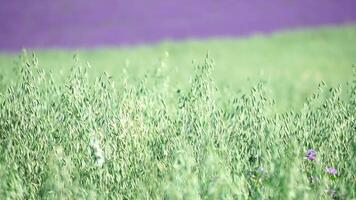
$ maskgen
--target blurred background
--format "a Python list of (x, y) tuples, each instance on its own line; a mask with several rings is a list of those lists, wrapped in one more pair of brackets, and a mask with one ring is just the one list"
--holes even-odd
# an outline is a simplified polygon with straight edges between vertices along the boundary
[(257, 33), (267, 33), (279, 30), (326, 25), (352, 23), (356, 20), (356, 0), (350, 0), (227, 0), (181, 0), (177, 1), (153, 0), (132, 0), (128, 1), (118, 0), (97, 1), (93, 0), (59, 0), (51, 1), (33, 0), (29, 1), (17, 0), (1, 0), (0, 13), (0, 51), (14, 51), (24, 48), (96, 47), (148, 43), (156, 42), (161, 40), (174, 39), (245, 36)]
[(195, 66), (203, 61), (207, 52), (215, 61), (214, 79), (218, 86), (232, 95), (241, 90), (247, 90), (261, 80), (267, 84), (271, 94), (281, 109), (302, 106), (304, 99), (314, 91), (322, 80), (332, 85), (348, 82), (352, 76), (352, 67), (356, 62), (356, 0), (177, 0), (132, 0), (128, 1), (118, 0), (99, 1), (95, 0), (58, 0), (46, 1), (0, 0), (0, 92), (10, 84), (18, 79), (18, 71), (14, 70), (19, 64), (19, 56), (23, 47), (29, 52), (36, 52), (40, 65), (49, 71), (54, 71), (54, 78), (62, 82), (67, 76), (74, 63), (72, 55), (77, 55), (85, 66), (87, 62), (92, 66), (89, 72), (90, 78), (95, 78), (106, 72), (120, 82), (124, 67), (131, 81), (137, 83), (146, 75), (165, 65), (164, 75), (170, 78), (173, 91), (187, 86)]

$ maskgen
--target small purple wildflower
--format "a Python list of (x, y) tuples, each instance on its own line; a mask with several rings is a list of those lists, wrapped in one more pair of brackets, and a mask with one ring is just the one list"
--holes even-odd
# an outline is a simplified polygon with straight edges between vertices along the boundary
[(336, 168), (332, 167), (326, 167), (326, 172), (331, 175), (336, 175), (337, 173), (337, 172)]
[(316, 159), (316, 151), (313, 149), (308, 149), (306, 153), (306, 157), (307, 159), (312, 161)]

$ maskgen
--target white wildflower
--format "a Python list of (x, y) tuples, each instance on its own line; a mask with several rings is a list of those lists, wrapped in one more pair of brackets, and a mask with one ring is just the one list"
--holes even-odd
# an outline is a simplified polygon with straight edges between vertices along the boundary
[(92, 149), (95, 159), (96, 165), (98, 166), (102, 166), (104, 164), (105, 160), (105, 155), (103, 150), (101, 149), (99, 141), (95, 138), (93, 138), (90, 142), (90, 146)]

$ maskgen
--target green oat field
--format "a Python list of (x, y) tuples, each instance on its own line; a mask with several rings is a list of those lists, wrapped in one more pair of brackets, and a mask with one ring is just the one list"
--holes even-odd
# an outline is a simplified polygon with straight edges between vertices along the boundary
[(356, 199), (356, 136), (356, 66), (356, 25), (335, 26), (276, 33), (264, 36), (259, 35), (238, 39), (214, 39), (199, 41), (195, 40), (180, 42), (167, 41), (157, 44), (132, 47), (67, 50), (28, 50), (21, 53), (0, 53), (0, 199)]

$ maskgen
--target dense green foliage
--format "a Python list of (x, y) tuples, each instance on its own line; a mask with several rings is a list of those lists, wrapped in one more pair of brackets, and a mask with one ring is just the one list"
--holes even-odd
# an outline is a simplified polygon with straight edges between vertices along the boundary
[[(329, 88), (323, 81), (299, 111), (277, 112), (275, 104), (269, 95), (262, 81), (246, 92), (238, 92), (216, 86), (212, 77), (214, 62), (208, 57), (197, 64), (187, 87), (178, 89), (170, 82), (169, 70), (163, 61), (154, 71), (150, 71), (139, 81), (129, 80), (124, 70), (117, 82), (106, 74), (92, 82), (88, 77), (88, 66), (77, 61), (66, 79), (58, 85), (49, 72), (39, 66), (36, 56), (29, 60), (26, 55), (21, 58), (18, 80), (8, 85), (0, 97), (0, 199), (199, 199), (304, 199), (355, 198), (356, 174), (355, 148), (356, 74), (346, 87)], [(316, 159), (308, 159), (305, 154), (308, 149), (315, 149)], [(337, 169), (336, 175), (327, 172), (325, 167), (333, 167)]]
[[(277, 108), (282, 111), (299, 110), (303, 105), (305, 98), (312, 94), (322, 80), (334, 87), (351, 79), (350, 67), (356, 63), (356, 25), (345, 25), (343, 26), (325, 27), (301, 30), (286, 31), (263, 35), (256, 35), (240, 39), (232, 38), (220, 38), (205, 40), (191, 40), (179, 42), (168, 41), (152, 45), (145, 45), (130, 47), (65, 50), (61, 49), (41, 50), (35, 50), (41, 65), (47, 70), (54, 71), (53, 78), (59, 83), (70, 74), (70, 68), (73, 64), (73, 55), (77, 54), (82, 61), (88, 61), (92, 66), (88, 73), (89, 79), (93, 80), (105, 72), (112, 75), (114, 82), (120, 81), (123, 67), (127, 68), (128, 80), (137, 81), (142, 79), (147, 71), (151, 71), (160, 66), (161, 61), (166, 63), (167, 69), (166, 73), (170, 78), (172, 89), (188, 89), (188, 83), (197, 61), (209, 51), (216, 62), (216, 67), (212, 75), (217, 86), (228, 93), (237, 91), (246, 92), (254, 85), (262, 80), (271, 96), (276, 102)], [(17, 72), (13, 70), (18, 64), (18, 53), (0, 53), (0, 76), (4, 74), (4, 83), (9, 84), (17, 78)]]

